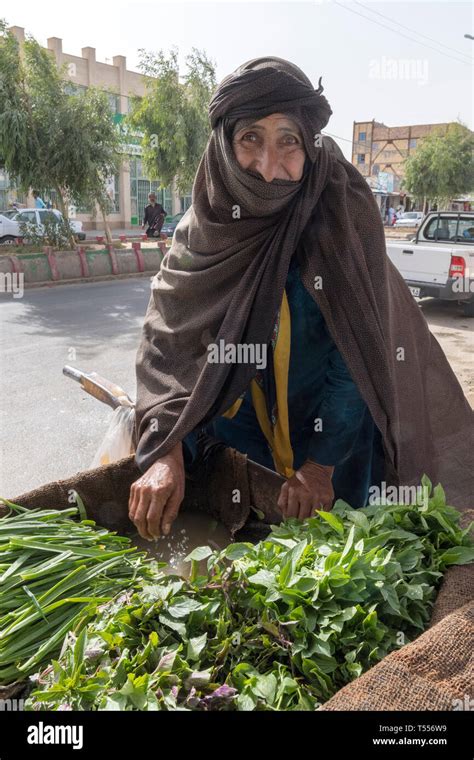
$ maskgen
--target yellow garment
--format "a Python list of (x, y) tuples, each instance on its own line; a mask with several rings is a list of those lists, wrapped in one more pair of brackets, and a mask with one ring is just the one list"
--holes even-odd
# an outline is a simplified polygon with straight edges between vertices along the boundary
[[(254, 378), (251, 383), (251, 390), (252, 400), (260, 427), (270, 447), (277, 472), (288, 478), (294, 474), (293, 463), (293, 454), (289, 432), (288, 401), (288, 382), (291, 336), (291, 319), (286, 292), (284, 289), (280, 313), (279, 327), (274, 354), (274, 366), (278, 415), (275, 426), (272, 425), (268, 415), (263, 391)], [(243, 399), (239, 399), (222, 415), (228, 418), (234, 417), (240, 407)]]
[(222, 416), (230, 419), (234, 417), (238, 411), (240, 407), (243, 400), (243, 398), (238, 398), (226, 412), (222, 414)]

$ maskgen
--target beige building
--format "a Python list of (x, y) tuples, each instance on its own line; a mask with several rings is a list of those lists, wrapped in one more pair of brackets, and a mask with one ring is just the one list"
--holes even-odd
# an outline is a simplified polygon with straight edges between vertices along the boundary
[[(129, 110), (130, 96), (143, 96), (145, 92), (145, 77), (141, 74), (127, 69), (125, 56), (120, 55), (114, 56), (111, 62), (97, 61), (95, 48), (89, 47), (82, 48), (80, 57), (63, 52), (62, 39), (55, 37), (47, 39), (47, 47), (54, 55), (59, 67), (65, 65), (67, 76), (71, 83), (71, 89), (76, 91), (89, 86), (100, 87), (108, 93), (111, 109), (111, 115), (118, 127)], [(187, 209), (192, 201), (190, 195), (180, 196), (169, 187), (160, 190), (158, 181), (152, 181), (145, 175), (141, 158), (140, 135), (135, 133), (127, 136), (126, 151), (120, 174), (107, 179), (107, 190), (115, 211), (109, 215), (109, 221), (112, 228), (127, 228), (141, 224), (144, 209), (150, 190), (156, 192), (157, 197), (169, 214), (175, 214)], [(83, 208), (71, 208), (71, 215), (83, 221), (84, 229), (101, 229), (101, 216), (98, 210), (93, 213)], [(5, 206), (12, 199), (11, 188), (8, 188), (8, 178), (0, 171), (0, 205)], [(11, 27), (11, 30), (21, 44), (25, 38), (25, 30), (21, 27)], [(31, 194), (26, 201), (28, 206), (34, 205)]]
[(425, 136), (434, 130), (447, 131), (449, 124), (445, 123), (389, 127), (374, 120), (353, 123), (353, 135), (352, 162), (367, 180), (375, 195), (382, 211), (390, 204), (396, 206), (403, 205), (406, 211), (413, 207), (413, 201), (406, 192), (402, 189), (401, 184), (404, 174), (404, 163), (407, 157), (415, 152)]

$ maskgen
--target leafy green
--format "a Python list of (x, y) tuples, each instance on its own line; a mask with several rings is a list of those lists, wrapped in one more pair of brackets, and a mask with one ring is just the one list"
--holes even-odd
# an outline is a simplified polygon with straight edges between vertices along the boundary
[[(268, 538), (258, 544), (236, 543), (217, 553), (205, 547), (188, 555), (194, 569), (189, 580), (163, 574), (106, 604), (80, 634), (68, 633), (61, 654), (39, 677), (26, 709), (164, 710), (312, 710), (396, 648), (418, 636), (426, 628), (443, 572), (451, 565), (473, 561), (473, 548), (468, 529), (460, 529), (458, 511), (446, 505), (443, 490), (437, 486), (427, 504), (374, 506), (356, 510), (339, 500), (330, 513), (322, 512), (302, 523), (293, 518), (273, 528)], [(207, 558), (207, 571), (197, 566)]]

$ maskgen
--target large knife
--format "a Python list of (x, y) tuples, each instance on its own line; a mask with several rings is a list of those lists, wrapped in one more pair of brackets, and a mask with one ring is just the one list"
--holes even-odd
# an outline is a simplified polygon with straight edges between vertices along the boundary
[(281, 487), (286, 479), (277, 473), (249, 459), (247, 461), (247, 468), (250, 494), (253, 506), (264, 513), (266, 522), (275, 523), (280, 523), (283, 518), (281, 513), (277, 505)]

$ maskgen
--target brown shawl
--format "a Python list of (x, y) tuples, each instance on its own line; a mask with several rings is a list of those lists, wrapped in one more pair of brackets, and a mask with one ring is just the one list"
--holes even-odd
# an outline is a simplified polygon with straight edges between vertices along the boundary
[[(247, 387), (257, 368), (248, 364), (214, 364), (207, 361), (209, 343), (268, 343), (281, 300), (292, 254), (298, 255), (303, 283), (321, 309), (330, 332), (382, 435), (386, 459), (388, 484), (417, 485), (423, 473), (444, 485), (451, 503), (473, 501), (473, 413), (448, 362), (402, 278), (386, 254), (383, 221), (367, 182), (329, 137), (319, 138), (332, 112), (327, 101), (297, 66), (274, 57), (250, 60), (222, 81), (208, 105), (212, 132), (197, 171), (192, 193), (192, 205), (177, 227), (173, 243), (155, 277), (137, 358), (136, 462), (143, 472), (198, 425), (226, 411)], [(301, 181), (275, 180), (269, 183), (243, 170), (235, 159), (231, 141), (232, 129), (238, 119), (278, 113), (287, 114), (300, 125), (308, 158)], [(322, 277), (322, 289), (314, 289), (316, 276)]]

